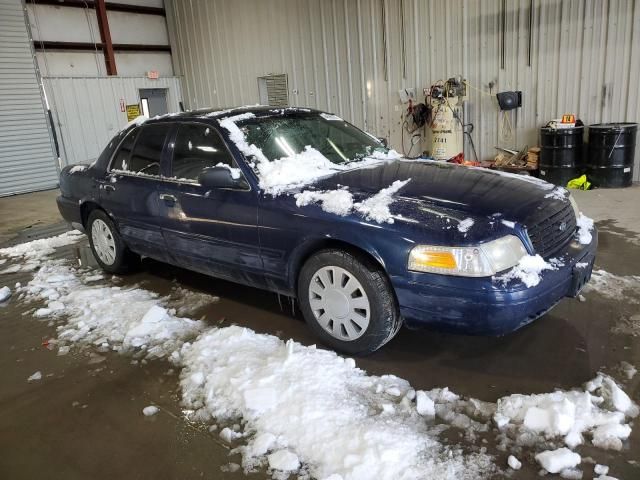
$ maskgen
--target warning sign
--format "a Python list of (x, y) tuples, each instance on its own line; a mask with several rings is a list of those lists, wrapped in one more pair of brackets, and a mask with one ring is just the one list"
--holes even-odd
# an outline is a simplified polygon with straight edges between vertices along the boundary
[(131, 121), (135, 119), (137, 117), (141, 115), (140, 108), (141, 107), (137, 104), (133, 104), (131, 105), (127, 105), (126, 108), (127, 117), (127, 121)]

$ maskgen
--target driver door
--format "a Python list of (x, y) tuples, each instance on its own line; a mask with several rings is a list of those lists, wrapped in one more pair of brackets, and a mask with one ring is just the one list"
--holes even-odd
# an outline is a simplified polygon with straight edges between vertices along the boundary
[(170, 252), (176, 263), (191, 269), (248, 285), (264, 286), (264, 280), (257, 225), (258, 202), (256, 192), (250, 189), (248, 182), (244, 187), (208, 189), (198, 183), (198, 176), (204, 169), (222, 164), (237, 169), (238, 165), (215, 128), (208, 124), (180, 123), (174, 142), (167, 176), (163, 178), (158, 191), (162, 232)]

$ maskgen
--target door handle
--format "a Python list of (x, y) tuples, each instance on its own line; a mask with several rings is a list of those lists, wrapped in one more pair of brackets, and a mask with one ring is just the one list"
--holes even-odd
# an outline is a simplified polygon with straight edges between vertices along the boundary
[(159, 197), (162, 200), (169, 206), (173, 206), (177, 202), (177, 198), (173, 195), (169, 194), (160, 194)]
[(114, 191), (116, 190), (114, 186), (109, 184), (106, 184), (102, 186), (105, 191)]

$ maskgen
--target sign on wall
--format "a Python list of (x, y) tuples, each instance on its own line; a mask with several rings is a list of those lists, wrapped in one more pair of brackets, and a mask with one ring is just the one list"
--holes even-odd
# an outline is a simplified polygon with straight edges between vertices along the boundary
[(137, 117), (141, 115), (140, 108), (141, 107), (137, 104), (134, 104), (126, 106), (127, 120), (130, 121), (134, 120)]

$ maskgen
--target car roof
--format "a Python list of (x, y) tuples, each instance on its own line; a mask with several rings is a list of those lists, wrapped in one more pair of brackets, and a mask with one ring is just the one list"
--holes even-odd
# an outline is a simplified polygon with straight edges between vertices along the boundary
[(200, 121), (204, 120), (221, 120), (225, 118), (247, 113), (251, 113), (258, 117), (268, 116), (274, 114), (281, 114), (322, 113), (318, 110), (299, 107), (280, 107), (257, 105), (251, 106), (244, 106), (219, 109), (208, 108), (161, 115), (149, 119), (148, 122), (157, 122), (181, 120), (183, 121), (196, 120)]

